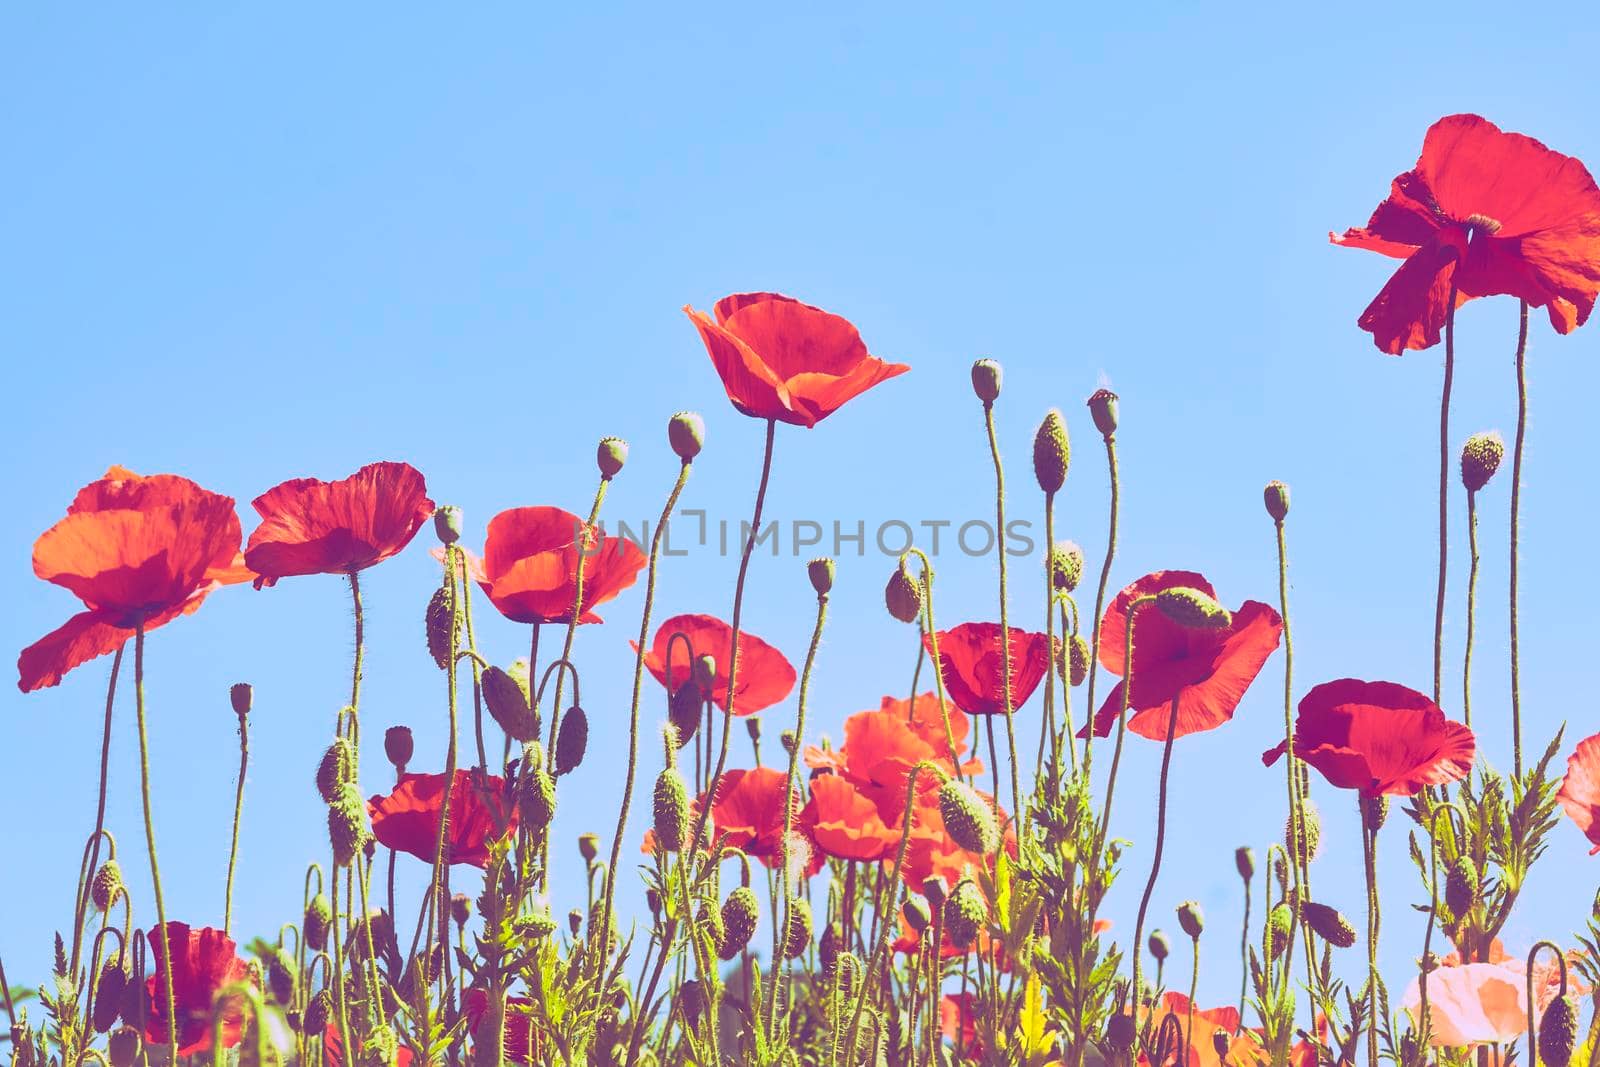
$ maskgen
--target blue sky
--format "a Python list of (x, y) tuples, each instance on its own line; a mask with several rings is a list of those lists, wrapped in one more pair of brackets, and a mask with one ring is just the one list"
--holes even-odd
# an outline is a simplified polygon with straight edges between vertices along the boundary
[[(1272, 536), (1258, 496), (1268, 478), (1289, 481), (1297, 690), (1343, 675), (1429, 686), (1440, 351), (1387, 358), (1353, 324), (1394, 263), (1327, 245), (1326, 231), (1362, 223), (1439, 115), (1469, 109), (1594, 163), (1600, 156), (1590, 73), (1597, 36), (1583, 7), (1555, 4), (1518, 23), (1500, 7), (1152, 8), (1068, 14), (1049, 5), (990, 15), (922, 6), (780, 11), (617, 8), (603, 16), (494, 5), (442, 13), (222, 5), (200, 11), (12, 9), (0, 16), (0, 100), (8, 159), (0, 204), (0, 340), (13, 402), (5, 433), (9, 517), (0, 527), (1, 644), (20, 650), (75, 610), (71, 596), (30, 576), (30, 542), (109, 464), (183, 473), (242, 502), (288, 476), (338, 477), (373, 459), (406, 459), (426, 473), (434, 499), (463, 506), (474, 545), (493, 512), (522, 503), (587, 507), (595, 439), (619, 433), (634, 446), (605, 513), (634, 521), (657, 514), (675, 469), (663, 425), (673, 410), (701, 410), (710, 429), (684, 503), (735, 523), (749, 511), (762, 428), (730, 409), (682, 307), (746, 289), (779, 289), (851, 317), (875, 353), (913, 366), (812, 431), (781, 429), (768, 512), (782, 521), (966, 520), (990, 514), (993, 477), (967, 365), (991, 355), (1007, 370), (999, 412), (1015, 517), (1040, 517), (1026, 462), (1033, 429), (1049, 405), (1064, 409), (1077, 447), (1057, 526), (1097, 560), (1103, 550), (1107, 477), (1082, 400), (1102, 383), (1122, 394), (1123, 532), (1113, 587), (1161, 566), (1203, 570), (1229, 604), (1276, 597)], [(343, 583), (326, 577), (227, 591), (149, 640), (148, 677), (158, 828), (172, 916), (219, 923), (237, 752), (227, 685), (249, 679), (256, 691), (235, 927), (266, 934), (298, 912), (303, 865), (326, 852), (312, 772), (348, 683), (349, 621)], [(1592, 599), (1571, 577), (1592, 550), (1592, 413), (1600, 343), (1594, 327), (1558, 339), (1535, 317), (1524, 531), (1524, 708), (1531, 748), (1569, 718), (1572, 741), (1596, 729), (1585, 676)], [(42, 978), (91, 820), (106, 659), (33, 696), (0, 688), (0, 772), (11, 811), (0, 952), (14, 983)], [(1199, 898), (1210, 919), (1202, 1000), (1234, 997), (1239, 897), (1232, 850), (1279, 833), (1281, 776), (1256, 758), (1281, 735), (1281, 658), (1273, 659), (1231, 725), (1178, 746), (1171, 848), (1151, 912), (1167, 927), (1180, 899)], [(418, 733), (418, 770), (443, 761), (443, 685), (422, 648), (421, 612), (437, 573), (423, 541), (368, 575), (367, 785), (382, 782), (381, 727), (406, 722)], [(818, 731), (907, 688), (915, 644), (880, 608), (889, 560), (846, 547), (813, 692)], [(565, 783), (556, 840), (570, 875), (577, 834), (613, 825), (639, 588), (578, 639), (593, 740), (588, 764)], [(1501, 298), (1462, 311), (1453, 438), (1512, 423), (1516, 305)], [(1504, 628), (1507, 478), (1485, 490), (1476, 716), (1490, 761), (1510, 763)], [(1597, 879), (1580, 834), (1563, 822), (1507, 935), (1514, 948), (1580, 926)], [(801, 662), (812, 614), (802, 557), (754, 563), (746, 625)], [(1130, 741), (1116, 828), (1136, 841), (1109, 912), (1126, 938), (1150, 854), (1158, 746)], [(144, 923), (154, 922), (142, 854), (130, 688), (118, 708), (110, 808)], [(1315, 880), (1322, 897), (1357, 914), (1363, 897), (1353, 800), (1317, 783), (1328, 843)], [(663, 566), (659, 610), (727, 613), (735, 561), (701, 548)], [(1383, 834), (1386, 970), (1398, 976), (1422, 941), (1402, 831)], [(940, 621), (995, 617), (995, 563), (947, 553), (939, 562)], [(524, 629), (480, 613), (481, 643), (502, 663), (524, 651)], [(1037, 626), (1032, 570), (1017, 569), (1013, 620)], [(1454, 571), (1448, 661), (1460, 662), (1464, 569)], [(1465, 560), (1458, 487), (1455, 561)]]

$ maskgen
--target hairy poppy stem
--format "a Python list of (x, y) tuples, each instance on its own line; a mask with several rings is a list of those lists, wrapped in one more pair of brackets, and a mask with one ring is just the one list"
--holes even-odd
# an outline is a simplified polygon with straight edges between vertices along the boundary
[(1467, 593), (1465, 643), (1463, 659), (1463, 722), (1469, 728), (1472, 722), (1471, 699), (1471, 676), (1474, 645), (1476, 592), (1480, 560), (1477, 537), (1476, 490), (1467, 487), (1467, 514), (1470, 560)]
[(1192, 946), (1192, 966), (1184, 1040), (1185, 1049), (1193, 1049), (1193, 1028), (1194, 1008), (1198, 985), (1200, 958), (1200, 938), (1194, 934), (1191, 938)]
[[(108, 684), (101, 751), (96, 820), (87, 870), (90, 878), (98, 868), (100, 843), (104, 825), (107, 791), (108, 767), (115, 693), (121, 665), (126, 646), (125, 642), (115, 650)], [(90, 881), (86, 878), (80, 888), (75, 914), (72, 960), (72, 971), (76, 971), (81, 955), (81, 934), (90, 896)]]
[[(471, 580), (464, 552), (459, 559), (461, 573), (462, 615), (468, 650), (472, 653), (471, 662), (473, 678), (474, 726), (479, 768), (487, 773), (487, 764), (483, 728), (483, 702), (481, 680), (483, 664), (477, 653), (471, 603)], [(530, 663), (530, 679), (534, 677)]]
[[(1309, 851), (1305, 846), (1301, 764), (1294, 751), (1293, 646), (1288, 593), (1288, 574), (1285, 519), (1274, 517), (1277, 556), (1279, 597), (1285, 651), (1284, 704), (1286, 784), (1289, 806), (1288, 863), (1299, 899), (1309, 899)], [(1308, 988), (1315, 988), (1315, 945), (1312, 931), (1301, 923), (1305, 945)], [(1287, 941), (1292, 947), (1299, 910), (1295, 907), (1291, 912)], [(1286, 947), (1285, 973), (1286, 979), (1292, 967), (1292, 951)], [(1314, 1024), (1315, 1009), (1313, 1005), (1312, 1012)]]
[[(1134, 634), (1137, 613), (1141, 607), (1155, 602), (1155, 596), (1142, 596), (1130, 603), (1126, 611), (1123, 688), (1123, 695), (1118, 722), (1117, 737), (1113, 752), (1112, 764), (1109, 772), (1099, 837), (1104, 840), (1108, 833), (1119, 766), (1125, 738), (1127, 718), (1130, 707), (1134, 670)], [(1087, 732), (1092, 737), (1096, 727), (1092, 700), (1087, 713)], [(1097, 622), (1097, 642), (1099, 626)]]
[[(1463, 832), (1466, 827), (1466, 815), (1456, 804), (1447, 802), (1436, 806), (1428, 815), (1430, 843), (1429, 883), (1430, 895), (1430, 906), (1425, 931), (1419, 975), (1419, 1031), (1424, 1034), (1428, 1032), (1430, 1005), (1428, 990), (1430, 972), (1433, 968), (1431, 961), (1431, 938), (1436, 922), (1439, 903), (1437, 862), (1438, 858), (1438, 816), (1445, 812), (1453, 812), (1460, 818)], [(1458, 844), (1458, 850), (1465, 841), (1464, 832)], [(1463, 960), (1470, 958), (1470, 952), (1463, 951)]]
[(901, 563), (912, 554), (918, 558), (920, 569), (918, 583), (921, 590), (921, 605), (920, 624), (923, 638), (927, 640), (929, 656), (932, 662), (935, 686), (945, 738), (956, 778), (965, 780), (960, 758), (954, 739), (938, 641), (938, 633), (934, 616), (932, 586), (934, 572), (929, 558), (918, 549), (912, 548), (901, 554)]
[[(440, 999), (444, 1000), (447, 994), (448, 967), (444, 965), (449, 953), (449, 901), (444, 889), (444, 872), (449, 861), (446, 852), (448, 825), (458, 757), (458, 701), (457, 688), (458, 656), (460, 633), (455, 621), (457, 591), (456, 544), (445, 545), (445, 571), (450, 605), (449, 660), (446, 672), (448, 723), (447, 751), (434, 859), (430, 875), (431, 906), (437, 916), (437, 932), (441, 956), (439, 971)], [(423, 941), (423, 954), (427, 957), (427, 940)]]
[[(691, 473), (691, 460), (683, 460), (651, 540), (630, 708), (628, 761), (619, 814), (611, 848), (602, 913), (602, 937), (608, 936), (613, 911), (615, 875), (619, 868), (621, 843), (625, 832), (637, 770), (638, 732), (645, 656), (652, 613), (660, 548), (671, 515)], [(605, 963), (604, 953), (597, 953), (596, 974), (603, 974)]]
[(150, 786), (150, 766), (143, 681), (145, 634), (144, 623), (142, 619), (135, 626), (135, 693), (138, 736), (140, 750), (141, 790), (146, 835), (158, 922), (164, 944), (162, 948), (162, 967), (168, 1042), (175, 1058), (178, 1050), (176, 1008), (172, 954), (171, 933), (166, 924), (166, 916), (153, 819)]
[[(1051, 559), (1054, 546), (1054, 492), (1048, 490), (1044, 496), (1045, 545), (1043, 555), (1044, 584), (1046, 593), (1045, 608), (1047, 658), (1049, 662), (1045, 675), (1040, 737), (1035, 772), (1036, 779), (1042, 775), (1046, 738), (1054, 735), (1054, 686), (1056, 670), (1055, 657), (1055, 594)], [(1069, 688), (1069, 680), (1063, 680), (1063, 688)]]
[[(1151, 871), (1137, 913), (1134, 937), (1132, 942), (1133, 972), (1131, 995), (1134, 1001), (1133, 1015), (1136, 1021), (1141, 972), (1143, 933), (1149, 903), (1158, 877), (1164, 850), (1170, 761), (1176, 729), (1179, 705), (1179, 699), (1175, 696), (1172, 700), (1159, 780), (1157, 833), (1154, 848)], [(1132, 618), (1137, 603), (1129, 609), (1129, 644), (1131, 647)], [(1108, 817), (1110, 807), (1108, 794), (1107, 811)], [(1131, 674), (1131, 653), (1128, 662)]]
[[(985, 427), (996, 477), (996, 509), (997, 519), (996, 540), (999, 568), (999, 601), (1004, 709), (1014, 813), (1021, 813), (1018, 759), (1013, 718), (1012, 665), (1008, 618), (1005, 500), (1005, 488), (1003, 467), (998, 447), (992, 401), (987, 399), (983, 404)], [(998, 773), (996, 769), (996, 795), (994, 803), (998, 814), (999, 799)]]
[(1114, 431), (1103, 435), (1108, 463), (1110, 494), (1107, 548), (1099, 577), (1090, 652), (1086, 714), (1089, 724), (1084, 746), (1083, 767), (1086, 774), (1092, 769), (1092, 745), (1094, 737), (1095, 697), (1105, 600), (1111, 566), (1114, 560), (1117, 542), (1120, 491)]
[(238, 849), (241, 818), (248, 758), (248, 716), (240, 714), (238, 718), (239, 724), (240, 760), (228, 867), (225, 892), (225, 904), (223, 934), (227, 935), (231, 927), (231, 902)]
[(1446, 593), (1448, 546), (1448, 498), (1450, 465), (1449, 413), (1454, 367), (1454, 330), (1457, 289), (1453, 279), (1449, 291), (1445, 329), (1445, 359), (1441, 394), (1440, 417), (1439, 533), (1437, 586), (1434, 637), (1433, 680), (1433, 700), (1437, 705), (1442, 698), (1443, 634)]
[(1367, 931), (1368, 966), (1368, 1053), (1369, 1067), (1378, 1067), (1378, 982), (1377, 953), (1380, 922), (1376, 867), (1376, 830), (1369, 825), (1366, 801), (1358, 794), (1358, 810), (1362, 826), (1368, 914)]
[(1525, 985), (1528, 1023), (1527, 1034), (1529, 1067), (1536, 1067), (1539, 1062), (1538, 1029), (1533, 981), (1533, 968), (1540, 951), (1548, 950), (1555, 957), (1559, 970), (1559, 987), (1556, 998), (1566, 998), (1568, 990), (1568, 966), (1565, 956), (1557, 944), (1549, 940), (1541, 940), (1533, 945), (1526, 958)]
[[(1244, 878), (1244, 909), (1241, 940), (1241, 970), (1240, 991), (1238, 1003), (1239, 1027), (1242, 1033), (1244, 1012), (1249, 973), (1249, 942), (1252, 880)], [(1269, 880), (1266, 889), (1269, 905), (1271, 893)]]
[(1519, 337), (1515, 360), (1518, 404), (1517, 426), (1515, 436), (1511, 490), (1509, 548), (1509, 627), (1510, 669), (1514, 762), (1514, 774), (1520, 779), (1522, 772), (1520, 699), (1520, 667), (1518, 614), (1519, 592), (1519, 550), (1520, 496), (1527, 417), (1526, 359), (1528, 332), (1528, 303), (1525, 299), (1521, 301)]

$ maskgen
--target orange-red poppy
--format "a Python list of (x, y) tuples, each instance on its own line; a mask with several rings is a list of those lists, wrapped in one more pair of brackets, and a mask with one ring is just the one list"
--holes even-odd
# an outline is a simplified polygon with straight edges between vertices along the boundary
[[(450, 807), (445, 846), (447, 863), (485, 867), (489, 857), (489, 845), (515, 830), (518, 812), (508, 795), (505, 779), (470, 770), (457, 770), (450, 791)], [(374, 795), (367, 803), (374, 836), (382, 845), (432, 863), (436, 855), (440, 818), (445, 792), (445, 774), (403, 774), (389, 795)]]
[[(533, 1054), (538, 1047), (532, 1025), (531, 1013), (535, 1004), (530, 998), (506, 996), (504, 1014), (504, 1049), (506, 1061), (515, 1063), (528, 1064), (533, 1062)], [(487, 1041), (492, 1049), (493, 1034), (479, 1033), (479, 1026), (487, 1016), (489, 1004), (487, 992), (475, 986), (466, 992), (464, 1003), (468, 1031), (474, 1035), (475, 1043), (481, 1046)]]
[(141, 623), (147, 631), (197, 609), (209, 593), (223, 585), (241, 582), (252, 577), (239, 554), (241, 530), (233, 498), (206, 491), (190, 480), (173, 475), (140, 476), (120, 467), (111, 467), (104, 477), (78, 491), (65, 517), (38, 538), (32, 555), (37, 576), (72, 591), (86, 608), (19, 654), (19, 688), (25, 692), (55, 685), (74, 667), (123, 646)]
[[(1165, 740), (1174, 697), (1179, 703), (1175, 737), (1213, 729), (1230, 720), (1244, 694), (1280, 641), (1282, 622), (1276, 611), (1258, 601), (1247, 601), (1231, 615), (1231, 625), (1220, 629), (1198, 629), (1182, 626), (1149, 603), (1138, 610), (1134, 625), (1135, 642), (1128, 728), (1135, 733), (1154, 740)], [(1169, 570), (1147, 574), (1122, 590), (1107, 609), (1101, 623), (1100, 664), (1112, 674), (1124, 676), (1128, 611), (1133, 602), (1169, 588), (1192, 588), (1214, 598), (1214, 588), (1196, 572)], [(1125, 683), (1119, 683), (1110, 693), (1095, 718), (1097, 736), (1109, 735), (1121, 712)]]
[[(235, 943), (222, 931), (208, 927), (195, 929), (182, 922), (172, 921), (149, 930), (148, 941), (154, 964), (154, 974), (145, 982), (149, 1005), (144, 1038), (151, 1044), (166, 1045), (168, 1038), (166, 978), (170, 964), (177, 1020), (178, 1056), (188, 1055), (212, 1048), (212, 1007), (223, 989), (250, 976), (249, 964), (237, 957)], [(238, 1044), (243, 1028), (243, 1005), (229, 1002), (224, 1011), (222, 1037), (224, 1048)]]
[(699, 332), (733, 406), (743, 414), (811, 428), (849, 400), (877, 384), (909, 370), (908, 365), (887, 363), (870, 355), (854, 326), (848, 320), (786, 296), (772, 293), (742, 293), (722, 298), (714, 307), (715, 319), (686, 305), (684, 309)]
[(799, 822), (809, 834), (818, 849), (827, 855), (847, 860), (874, 861), (893, 856), (900, 837), (899, 830), (886, 825), (880, 816), (877, 805), (848, 779), (840, 775), (824, 773), (812, 777), (808, 802), (801, 812)]
[[(732, 647), (732, 627), (716, 617), (702, 614), (686, 614), (670, 618), (661, 624), (644, 659), (645, 666), (655, 678), (674, 693), (691, 674), (691, 657), (681, 639), (673, 643), (673, 634), (681, 633), (690, 640), (694, 657), (710, 654), (715, 661), (715, 675), (712, 685), (711, 699), (718, 708), (727, 711), (729, 659)], [(794, 686), (797, 673), (782, 653), (755, 635), (742, 631), (739, 636), (739, 671), (734, 713), (740, 717), (756, 714), (786, 698)], [(667, 656), (669, 644), (673, 645), (671, 678), (667, 674)], [(637, 651), (637, 642), (629, 644)]]
[(1579, 742), (1573, 754), (1568, 760), (1567, 771), (1557, 797), (1566, 813), (1594, 846), (1590, 854), (1600, 853), (1600, 734), (1595, 734)]
[(633, 584), (647, 560), (643, 551), (629, 539), (590, 532), (578, 546), (585, 525), (581, 518), (557, 507), (518, 507), (498, 513), (489, 521), (482, 560), (467, 553), (469, 571), (504, 617), (520, 623), (570, 622), (580, 561), (584, 579), (582, 624), (602, 622), (592, 609), (611, 600)]
[[(781, 857), (785, 818), (784, 799), (787, 783), (787, 773), (770, 767), (728, 770), (721, 777), (711, 811), (713, 842), (743, 850), (748, 855), (776, 863)], [(792, 827), (801, 828), (799, 798), (791, 794), (789, 799)]]
[(250, 535), (244, 561), (260, 576), (256, 585), (271, 584), (281, 577), (326, 573), (349, 574), (368, 568), (402, 551), (433, 512), (436, 505), (428, 498), (423, 475), (407, 463), (380, 462), (366, 465), (351, 476), (330, 483), (312, 478), (291, 479), (268, 490), (251, 503), (263, 520)]
[[(1475, 752), (1475, 738), (1469, 727), (1446, 718), (1436, 704), (1422, 693), (1394, 683), (1361, 681), (1347, 678), (1317, 685), (1300, 701), (1295, 728), (1295, 755), (1320, 771), (1335, 787), (1359, 790), (1363, 796), (1413, 795), (1425, 786), (1442, 786), (1470, 774)], [(1263, 762), (1271, 765), (1287, 752), (1286, 742), (1263, 754)]]
[(1564, 335), (1587, 320), (1600, 290), (1600, 189), (1581, 161), (1553, 151), (1531, 137), (1503, 131), (1478, 115), (1460, 114), (1442, 118), (1428, 129), (1417, 166), (1393, 179), (1389, 197), (1380, 203), (1366, 227), (1328, 235), (1335, 244), (1375, 251), (1405, 261), (1360, 317), (1358, 325), (1372, 333), (1376, 346), (1391, 354), (1433, 346), (1440, 340), (1454, 286), (1457, 306), (1474, 297), (1508, 294), (1547, 309), (1553, 327)]
[[(324, 1067), (343, 1067), (344, 1062), (342, 1041), (338, 1024), (330, 1021), (325, 1028), (323, 1038)], [(408, 1045), (402, 1043), (397, 1045), (391, 1067), (411, 1067), (415, 1059), (414, 1054)]]
[[(968, 622), (937, 634), (941, 674), (949, 700), (964, 712), (974, 715), (1003, 715), (1005, 711), (1004, 663), (1001, 630), (998, 624)], [(1009, 634), (1012, 708), (1013, 712), (1026, 703), (1050, 666), (1050, 643), (1046, 635), (1010, 627)], [(931, 655), (933, 650), (932, 643), (926, 635), (922, 642)]]

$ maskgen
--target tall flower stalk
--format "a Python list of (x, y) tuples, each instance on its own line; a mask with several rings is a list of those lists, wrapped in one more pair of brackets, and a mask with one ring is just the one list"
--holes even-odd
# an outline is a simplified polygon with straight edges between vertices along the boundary
[(151, 869), (158, 924), (163, 940), (162, 993), (165, 1003), (168, 1043), (174, 1054), (178, 1048), (174, 964), (170, 958), (171, 946), (155, 835), (150, 784), (151, 779), (144, 688), (144, 660), (145, 630), (144, 623), (141, 619), (135, 627), (135, 686), (136, 716), (140, 754), (141, 792), (148, 853)]
[(1513, 456), (1509, 537), (1509, 645), (1514, 764), (1514, 773), (1518, 778), (1522, 777), (1519, 618), (1519, 557), (1520, 499), (1527, 418), (1527, 396), (1526, 363), (1528, 331), (1528, 302), (1524, 298), (1520, 303), (1519, 335), (1515, 359), (1517, 390), (1517, 421)]
[[(1107, 546), (1098, 581), (1094, 613), (1086, 696), (1086, 714), (1092, 723), (1096, 710), (1095, 698), (1105, 601), (1110, 571), (1115, 558), (1118, 529), (1120, 489), (1115, 436), (1119, 420), (1118, 396), (1107, 389), (1100, 389), (1090, 396), (1088, 404), (1094, 424), (1101, 434), (1107, 458), (1110, 493), (1109, 501)], [(1087, 775), (1092, 769), (1092, 749), (1095, 732), (1091, 725), (1084, 739), (1083, 769)]]

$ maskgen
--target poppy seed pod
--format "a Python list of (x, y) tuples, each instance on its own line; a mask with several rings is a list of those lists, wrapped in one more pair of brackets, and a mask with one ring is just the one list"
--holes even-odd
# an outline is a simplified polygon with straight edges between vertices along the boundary
[(789, 901), (789, 917), (783, 949), (785, 959), (795, 959), (803, 955), (811, 941), (813, 930), (813, 918), (809, 901), (799, 897), (791, 897)]
[(138, 1062), (141, 1042), (139, 1031), (129, 1026), (124, 1026), (110, 1035), (107, 1049), (109, 1062), (114, 1067), (133, 1067)]
[(347, 867), (364, 848), (370, 836), (366, 806), (356, 786), (348, 781), (341, 784), (328, 806), (328, 828), (335, 864)]
[(560, 724), (553, 763), (555, 776), (559, 777), (570, 773), (581, 765), (586, 752), (588, 736), (588, 724), (586, 714), (581, 707), (574, 705), (567, 712)]
[(721, 947), (726, 959), (747, 945), (754, 936), (759, 915), (759, 902), (754, 892), (749, 886), (740, 886), (733, 889), (725, 899), (721, 909), (723, 935)]
[(531, 765), (523, 778), (518, 803), (520, 817), (536, 840), (542, 840), (556, 810), (556, 788), (554, 780), (535, 757), (530, 756)]
[(451, 654), (452, 624), (454, 615), (450, 589), (441, 585), (431, 596), (425, 614), (425, 631), (429, 654), (440, 670), (449, 669)]
[(535, 739), (541, 734), (539, 716), (531, 707), (527, 660), (518, 658), (506, 671), (494, 665), (487, 668), (481, 673), (480, 682), (484, 702), (492, 717), (507, 735), (517, 741), (526, 743)]
[(925, 880), (921, 888), (921, 892), (934, 910), (941, 909), (948, 895), (948, 887), (944, 878), (940, 876), (934, 876)]
[(1265, 508), (1271, 518), (1276, 522), (1280, 523), (1284, 521), (1289, 510), (1289, 488), (1282, 482), (1274, 480), (1268, 483), (1263, 491), (1263, 497)]
[(115, 902), (119, 892), (123, 891), (124, 885), (119, 863), (114, 859), (107, 859), (97, 870), (91, 883), (90, 897), (97, 909), (103, 912), (108, 911)]
[(691, 412), (678, 412), (671, 417), (668, 424), (669, 442), (675, 454), (685, 463), (691, 462), (697, 457), (703, 446), (705, 427), (704, 420), (699, 414)]
[(944, 905), (944, 924), (946, 932), (952, 944), (963, 947), (971, 943), (987, 917), (987, 904), (976, 884), (970, 879), (963, 879), (951, 892)]
[(654, 828), (657, 846), (668, 852), (678, 852), (683, 846), (688, 829), (689, 809), (686, 786), (683, 779), (674, 767), (668, 767), (661, 772), (656, 781), (653, 802)]
[(1390, 801), (1388, 795), (1381, 795), (1374, 797), (1361, 797), (1361, 809), (1364, 823), (1368, 830), (1374, 833), (1381, 829), (1385, 822), (1389, 811)]
[(833, 559), (825, 557), (820, 557), (809, 561), (807, 567), (808, 575), (814, 589), (819, 596), (825, 596), (830, 592), (835, 578), (836, 566)]
[(1156, 607), (1171, 620), (1188, 629), (1205, 630), (1225, 629), (1232, 624), (1231, 614), (1212, 597), (1196, 589), (1187, 587), (1174, 587), (1160, 590), (1155, 596)]
[(1463, 446), (1460, 457), (1460, 472), (1463, 485), (1472, 492), (1482, 489), (1495, 474), (1504, 458), (1505, 445), (1500, 433), (1491, 431), (1476, 433), (1469, 437)]
[(1213, 1031), (1212, 1038), (1213, 1051), (1220, 1059), (1225, 1060), (1231, 1048), (1231, 1042), (1227, 1029), (1218, 1028)]
[(332, 916), (331, 902), (325, 894), (319, 892), (311, 900), (306, 909), (303, 921), (303, 934), (309, 948), (320, 952), (326, 948)]
[(1164, 961), (1170, 954), (1170, 941), (1163, 931), (1158, 929), (1152, 931), (1147, 940), (1148, 949), (1153, 958), (1159, 962)]
[(1062, 488), (1070, 466), (1070, 445), (1067, 428), (1061, 411), (1052, 408), (1046, 414), (1036, 433), (1033, 445), (1033, 460), (1035, 475), (1041, 490), (1048, 494), (1053, 494)]
[(1314, 933), (1333, 946), (1340, 948), (1349, 948), (1355, 943), (1357, 932), (1347, 918), (1330, 906), (1307, 900), (1302, 903), (1299, 910), (1301, 918)]
[(598, 835), (593, 833), (580, 834), (578, 841), (578, 849), (583, 860), (587, 863), (592, 863), (598, 855), (599, 839)]
[(1000, 834), (992, 809), (971, 786), (957, 779), (950, 779), (941, 788), (939, 794), (939, 807), (945, 829), (955, 843), (965, 850), (986, 856), (997, 851), (1000, 843)]
[(442, 545), (452, 545), (459, 541), (462, 533), (463, 513), (459, 507), (451, 505), (443, 505), (436, 508), (433, 513), (434, 530), (438, 539)]
[(1537, 1045), (1540, 1059), (1549, 1067), (1567, 1067), (1574, 1051), (1577, 1025), (1577, 1013), (1573, 1002), (1565, 996), (1557, 996), (1548, 1005), (1539, 1021)]
[(458, 926), (464, 927), (470, 919), (473, 909), (472, 899), (463, 893), (456, 893), (451, 896), (451, 916)]
[(354, 765), (354, 751), (348, 739), (340, 736), (326, 749), (317, 769), (315, 781), (319, 794), (325, 802), (332, 804), (341, 786), (350, 781)]
[(582, 909), (574, 907), (570, 909), (567, 917), (568, 921), (569, 930), (572, 936), (576, 937), (583, 927), (584, 913)]
[(1081, 547), (1072, 541), (1060, 541), (1051, 547), (1049, 559), (1052, 586), (1056, 589), (1068, 592), (1075, 590), (1081, 579), (1085, 564), (1084, 556)]
[(398, 725), (386, 729), (384, 737), (385, 756), (398, 771), (402, 771), (414, 754), (414, 737), (409, 727)]
[(1135, 1022), (1132, 1015), (1118, 1013), (1110, 1018), (1107, 1023), (1106, 1036), (1107, 1047), (1119, 1054), (1128, 1051), (1132, 1046), (1135, 1036)]
[(901, 913), (907, 925), (911, 928), (913, 932), (920, 933), (928, 926), (931, 920), (931, 913), (926, 901), (919, 897), (913, 896), (908, 896), (902, 906)]
[(91, 1022), (95, 1032), (106, 1033), (116, 1023), (129, 979), (128, 973), (119, 958), (107, 960), (102, 966), (94, 992), (94, 1002)]
[(1255, 872), (1255, 862), (1253, 850), (1248, 847), (1242, 846), (1236, 849), (1235, 856), (1236, 868), (1242, 880), (1248, 883), (1252, 880)]
[(984, 358), (973, 362), (971, 369), (971, 380), (975, 394), (987, 405), (992, 403), (1000, 394), (1002, 382), (1002, 369), (999, 363), (991, 359)]
[(1204, 926), (1204, 917), (1202, 909), (1197, 901), (1190, 900), (1180, 904), (1176, 910), (1180, 928), (1193, 939), (1197, 939), (1202, 933)]
[(1478, 895), (1479, 874), (1470, 857), (1462, 854), (1446, 866), (1445, 901), (1452, 915), (1458, 920), (1464, 918), (1470, 911)]
[[(1289, 946), (1293, 914), (1286, 902), (1274, 906), (1269, 913), (1267, 922), (1268, 942), (1271, 959), (1277, 960)], [(1190, 936), (1199, 936), (1197, 931)]]
[(694, 737), (700, 724), (703, 693), (699, 685), (691, 679), (683, 683), (672, 694), (669, 701), (669, 718), (676, 734), (676, 745), (680, 748)]
[(916, 622), (920, 617), (922, 609), (922, 596), (919, 584), (913, 579), (902, 562), (891, 574), (885, 588), (885, 604), (890, 615), (901, 622), (909, 623)]
[(1103, 387), (1091, 395), (1087, 402), (1094, 423), (1098, 431), (1105, 437), (1113, 436), (1118, 426), (1118, 395)]
[(252, 708), (253, 696), (253, 689), (250, 683), (234, 683), (230, 688), (230, 703), (233, 711), (241, 718), (246, 717)]
[(621, 471), (628, 457), (628, 446), (625, 440), (617, 437), (603, 437), (598, 444), (596, 455), (597, 463), (602, 479), (608, 481)]
[(1069, 681), (1071, 686), (1076, 687), (1081, 686), (1087, 678), (1090, 664), (1090, 655), (1088, 642), (1080, 635), (1074, 634), (1069, 640)]

